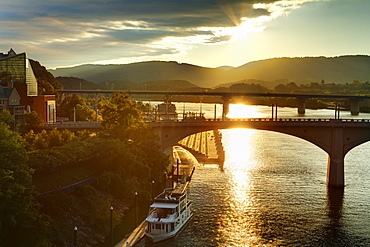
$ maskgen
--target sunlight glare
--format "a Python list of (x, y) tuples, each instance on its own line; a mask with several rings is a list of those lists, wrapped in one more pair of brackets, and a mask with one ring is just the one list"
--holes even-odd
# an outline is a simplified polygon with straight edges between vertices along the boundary
[[(232, 218), (228, 217), (221, 220), (225, 222), (230, 223), (223, 232), (223, 238), (232, 240), (232, 242), (238, 242), (242, 239), (258, 239), (258, 237), (253, 231), (245, 230), (246, 229), (254, 229), (250, 227), (256, 223), (252, 219), (244, 217), (250, 207), (255, 207), (255, 201), (254, 196), (250, 193), (253, 189), (253, 176), (251, 175), (256, 167), (255, 157), (254, 157), (256, 150), (253, 144), (256, 134), (256, 130), (248, 129), (228, 129), (226, 130), (222, 130), (223, 142), (225, 149), (225, 172), (228, 176), (231, 182), (229, 202)], [(236, 222), (238, 224), (232, 224)]]
[(230, 104), (229, 108), (229, 112), (227, 116), (229, 118), (256, 118), (263, 117), (261, 116), (263, 115), (256, 111), (256, 107), (250, 105), (238, 104)]

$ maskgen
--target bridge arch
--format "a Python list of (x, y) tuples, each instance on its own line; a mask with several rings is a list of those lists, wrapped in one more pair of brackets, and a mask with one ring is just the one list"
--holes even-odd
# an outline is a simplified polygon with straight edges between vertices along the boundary
[(180, 140), (189, 135), (204, 131), (220, 129), (241, 128), (245, 128), (261, 130), (265, 130), (283, 133), (297, 137), (310, 142), (323, 150), (328, 154), (327, 177), (327, 182), (329, 186), (341, 187), (344, 186), (344, 157), (351, 149), (370, 140), (370, 122), (344, 122), (341, 120), (330, 121), (332, 120), (303, 120), (285, 119), (277, 121), (273, 121), (269, 119), (257, 119), (245, 121), (191, 121), (165, 122), (153, 123), (152, 127), (160, 138), (160, 143), (164, 150), (170, 148)]

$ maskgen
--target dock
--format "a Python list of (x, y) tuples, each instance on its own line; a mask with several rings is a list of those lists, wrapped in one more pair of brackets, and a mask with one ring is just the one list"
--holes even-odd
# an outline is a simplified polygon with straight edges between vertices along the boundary
[(128, 238), (125, 238), (115, 245), (115, 247), (131, 247), (133, 246), (144, 237), (146, 228), (146, 222), (145, 220), (139, 224), (130, 235)]
[(224, 150), (222, 143), (222, 134), (217, 130), (212, 130), (214, 131), (209, 131), (197, 133), (186, 137), (179, 142), (178, 145), (183, 148), (187, 150), (196, 158), (199, 163), (204, 164), (218, 164), (222, 169), (225, 158)]

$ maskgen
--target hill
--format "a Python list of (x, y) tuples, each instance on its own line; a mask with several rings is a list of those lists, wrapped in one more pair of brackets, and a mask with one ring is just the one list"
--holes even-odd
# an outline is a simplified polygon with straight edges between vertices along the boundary
[(102, 82), (98, 84), (101, 89), (106, 89), (129, 90), (149, 90), (156, 91), (154, 90), (165, 91), (188, 91), (201, 90), (198, 86), (187, 81), (181, 80), (159, 80), (140, 82), (136, 82), (125, 80), (115, 80), (109, 81)]
[(43, 66), (37, 61), (31, 59), (29, 60), (35, 76), (37, 78), (38, 86), (38, 94), (40, 95), (55, 94), (55, 89), (59, 89), (63, 88), (59, 81), (55, 79), (53, 75)]
[(140, 82), (136, 82), (128, 80), (111, 80), (98, 83), (94, 83), (80, 78), (72, 77), (58, 77), (56, 78), (60, 83), (64, 89), (87, 89), (92, 90), (101, 89), (132, 90), (147, 90), (176, 91), (195, 91), (202, 90), (197, 86), (187, 81), (179, 80), (161, 80)]
[(80, 78), (72, 77), (57, 77), (56, 79), (58, 80), (65, 90), (66, 89), (92, 89), (90, 90), (100, 89), (98, 85), (97, 84)]
[[(126, 80), (138, 82), (154, 81), (159, 80), (185, 80), (201, 86), (210, 85), (207, 78), (214, 77), (213, 74), (218, 72), (219, 70), (210, 68), (206, 68), (187, 64), (180, 64), (176, 62), (169, 62), (152, 61), (148, 62), (143, 62), (130, 64), (116, 65), (84, 65), (68, 68), (62, 68), (49, 71), (55, 76), (72, 77), (76, 77), (97, 83), (107, 81), (119, 81)], [(207, 83), (202, 83), (203, 80)]]
[(229, 67), (209, 68), (182, 63), (172, 62), (153, 61), (118, 65), (91, 65), (91, 64), (68, 68), (60, 68), (53, 70), (48, 70), (55, 76), (70, 76), (82, 78), (96, 83), (105, 81), (120, 80), (126, 80), (139, 82), (163, 80), (184, 80), (201, 87), (207, 87), (211, 88), (221, 84), (246, 80), (256, 80), (265, 82), (264, 86), (270, 87), (275, 85), (276, 81), (292, 81), (299, 83), (319, 82), (323, 80), (329, 83), (333, 82), (342, 84), (352, 82), (353, 80), (366, 81), (370, 81), (370, 56), (360, 55), (353, 56), (342, 56), (330, 58), (324, 57), (282, 58), (275, 58), (251, 62), (236, 68)]

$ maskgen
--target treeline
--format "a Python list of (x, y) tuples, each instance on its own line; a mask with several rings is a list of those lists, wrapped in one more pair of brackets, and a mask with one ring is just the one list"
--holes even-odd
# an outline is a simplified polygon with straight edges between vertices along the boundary
[[(156, 142), (156, 138), (141, 118), (138, 104), (130, 100), (127, 94), (115, 94), (111, 100), (102, 105), (102, 119), (103, 131), (97, 135), (85, 131), (78, 133), (54, 130), (47, 132), (28, 124), (27, 128), (23, 126), (17, 126), (22, 132), (11, 130), (15, 126), (9, 125), (11, 117), (4, 112), (0, 117), (0, 246), (71, 246), (73, 241), (73, 228), (77, 225), (79, 243), (88, 246), (101, 242), (109, 232), (109, 209), (112, 205), (115, 209), (113, 215), (114, 225), (118, 224), (126, 210), (134, 201), (134, 192), (139, 192), (140, 200), (147, 201), (151, 195), (151, 181), (155, 180), (158, 184), (164, 182), (163, 173), (168, 170), (169, 157), (163, 154)], [(58, 192), (43, 196), (38, 195), (82, 180), (100, 174), (91, 185), (84, 185), (69, 193)]]
[(320, 83), (318, 82), (313, 82), (306, 84), (296, 84), (295, 82), (291, 82), (284, 84), (280, 84), (276, 85), (272, 90), (260, 84), (252, 83), (248, 83), (245, 79), (245, 81), (236, 82), (229, 86), (217, 87), (214, 89), (210, 89), (210, 91), (221, 92), (243, 92), (266, 93), (291, 93), (318, 94), (330, 94), (359, 95), (370, 94), (370, 85), (369, 81), (363, 82), (354, 79), (351, 83), (342, 84), (332, 83), (326, 83), (323, 79)]
[[(297, 84), (294, 82), (276, 85), (272, 90), (259, 84), (241, 82), (235, 83), (228, 87), (219, 87), (214, 89), (210, 89), (207, 91), (222, 92), (238, 92), (261, 93), (281, 93), (304, 94), (325, 94), (348, 95), (370, 95), (370, 84), (368, 81), (362, 82), (355, 80), (350, 83), (343, 84), (331, 83), (326, 83), (323, 79), (320, 83), (316, 82), (312, 82), (308, 84)], [(297, 102), (295, 98), (248, 98), (246, 103), (255, 104), (272, 104), (277, 103), (281, 106), (297, 107)], [(338, 103), (330, 99), (315, 99), (311, 98), (306, 103), (306, 107), (311, 108), (323, 108), (336, 105), (334, 104)], [(369, 112), (370, 108), (365, 100), (360, 107), (361, 111)], [(342, 102), (342, 107), (349, 107), (349, 102)]]

